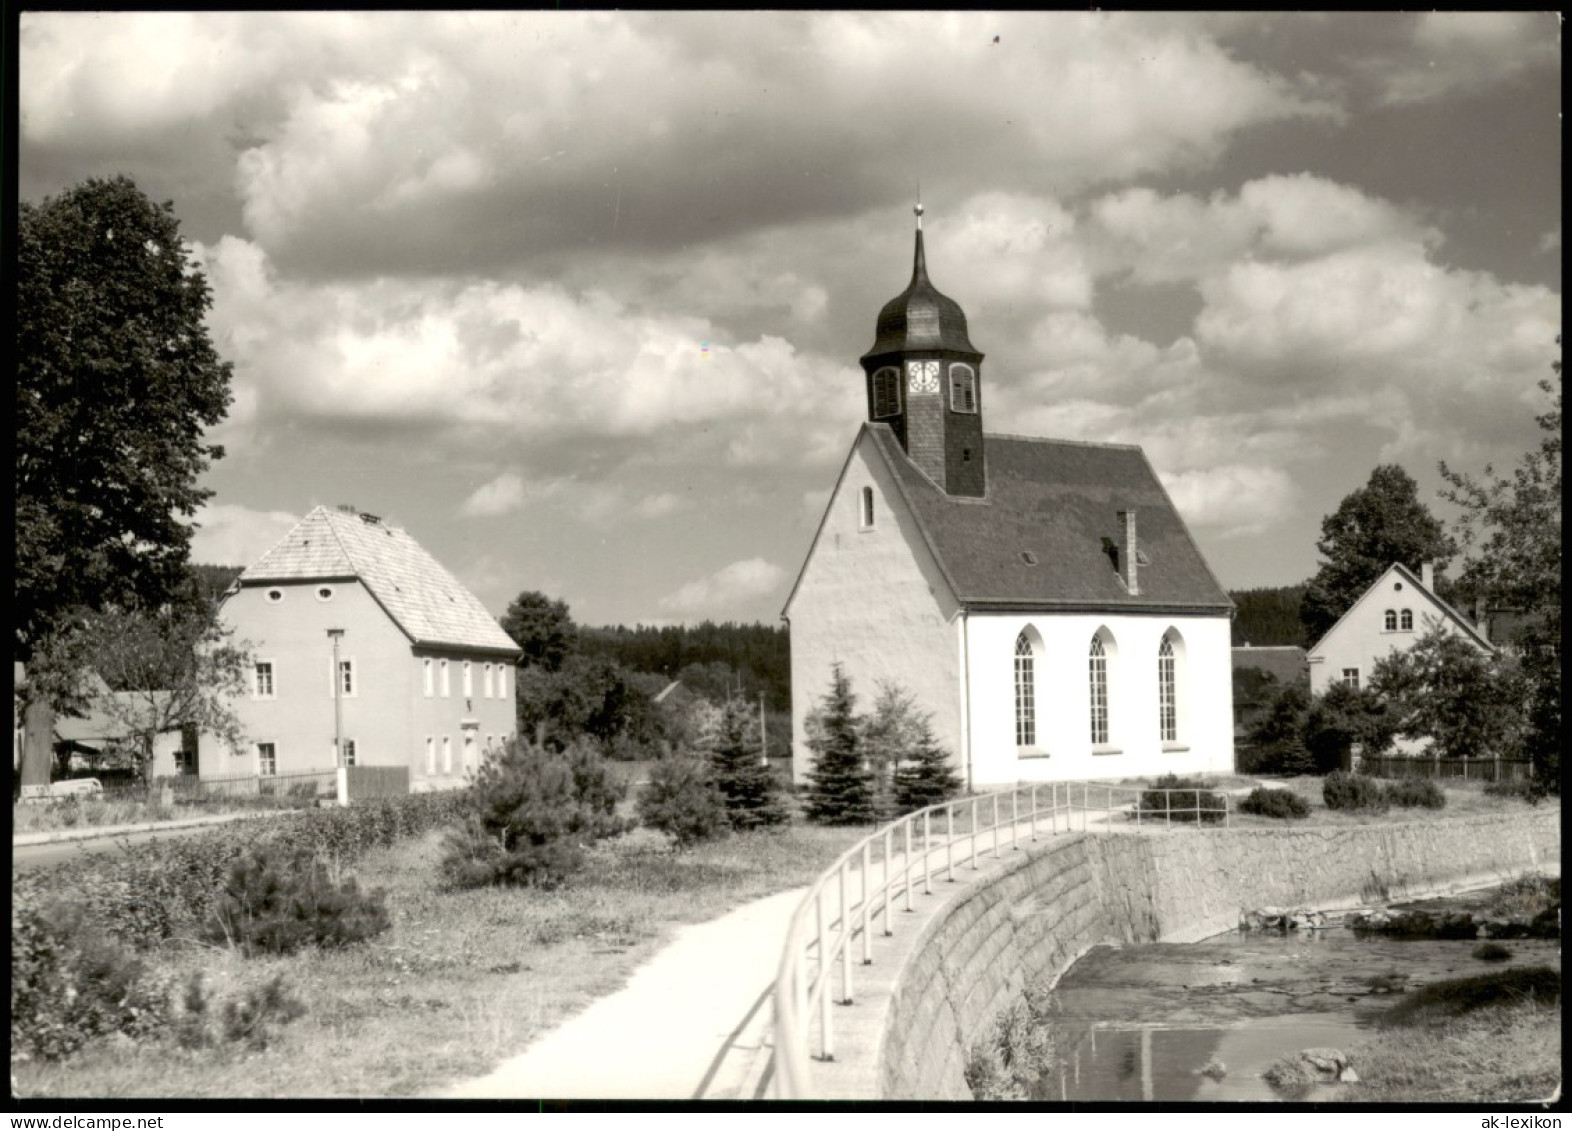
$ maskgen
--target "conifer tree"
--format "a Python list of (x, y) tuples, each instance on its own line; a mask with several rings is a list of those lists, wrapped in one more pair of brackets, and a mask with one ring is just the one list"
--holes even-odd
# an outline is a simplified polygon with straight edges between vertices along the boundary
[(833, 666), (831, 689), (808, 720), (810, 734), (808, 745), (815, 755), (813, 767), (808, 772), (805, 811), (808, 819), (816, 823), (835, 825), (871, 823), (875, 818), (872, 775), (864, 763), (858, 735), (859, 721), (854, 712), (855, 699), (841, 665)]
[(710, 757), (715, 784), (723, 796), (728, 820), (732, 828), (739, 831), (782, 824), (788, 820), (789, 814), (773, 774), (765, 763), (756, 737), (754, 716), (742, 700), (732, 700), (726, 704)]
[(901, 813), (911, 812), (946, 801), (961, 791), (963, 782), (952, 766), (947, 752), (938, 742), (933, 732), (930, 715), (923, 713), (916, 718), (916, 738), (912, 747), (897, 765), (893, 777), (894, 800)]

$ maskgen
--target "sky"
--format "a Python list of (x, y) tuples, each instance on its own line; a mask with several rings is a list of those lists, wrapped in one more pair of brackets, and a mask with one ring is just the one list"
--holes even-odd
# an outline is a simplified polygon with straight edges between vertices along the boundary
[(89, 178), (123, 173), (174, 210), (214, 293), (208, 328), (233, 370), (233, 400), (192, 551), (204, 563), (249, 565), (315, 505), (351, 505), (404, 527), (498, 614), (526, 589), (566, 600), (580, 624), (777, 620), (866, 409), (861, 367), (880, 307), (908, 283), (919, 191), (930, 279), (967, 311), (989, 432), (1141, 444), (1225, 587), (1293, 585), (1314, 572), (1320, 521), (1380, 463), (1401, 463), (1442, 518), (1437, 464), (1506, 470), (1533, 444), (1561, 321), (1560, 24), (1556, 14), (768, 13), (30, 13), (20, 17), (19, 196), (35, 202)]

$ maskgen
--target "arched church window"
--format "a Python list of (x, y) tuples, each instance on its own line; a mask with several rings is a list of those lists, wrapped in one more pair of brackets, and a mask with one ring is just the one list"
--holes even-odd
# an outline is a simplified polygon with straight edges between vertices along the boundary
[(1095, 745), (1107, 745), (1109, 738), (1109, 711), (1107, 655), (1102, 638), (1098, 635), (1093, 637), (1089, 651), (1090, 717), (1091, 742)]
[(873, 414), (876, 419), (886, 418), (898, 415), (900, 411), (899, 389), (900, 385), (900, 375), (898, 370), (892, 367), (884, 367), (875, 372), (873, 380)]
[(1397, 613), (1393, 610), (1385, 610), (1384, 619), (1384, 629), (1387, 631), (1397, 631), (1398, 623)]
[(973, 413), (977, 412), (976, 399), (976, 372), (970, 365), (955, 363), (950, 366), (949, 373), (950, 377), (951, 409), (956, 412)]
[(1412, 611), (1408, 609), (1404, 609), (1401, 613), (1401, 630), (1410, 632), (1413, 628), (1413, 616)]
[(1014, 673), (1016, 736), (1017, 747), (1036, 746), (1035, 710), (1034, 651), (1027, 633), (1023, 631), (1016, 640), (1014, 652)]
[(874, 496), (872, 488), (864, 486), (860, 494), (860, 521), (862, 529), (871, 529), (874, 525)]
[(1160, 644), (1158, 655), (1158, 670), (1160, 739), (1164, 742), (1176, 742), (1178, 733), (1175, 654), (1171, 639), (1165, 635)]

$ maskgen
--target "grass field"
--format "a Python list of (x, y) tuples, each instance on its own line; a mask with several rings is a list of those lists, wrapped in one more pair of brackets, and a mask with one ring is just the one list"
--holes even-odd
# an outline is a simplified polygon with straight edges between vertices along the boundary
[(682, 924), (712, 919), (743, 902), (808, 883), (867, 829), (822, 829), (797, 825), (784, 832), (737, 835), (678, 855), (660, 835), (641, 830), (593, 848), (587, 868), (568, 887), (550, 892), (509, 889), (443, 891), (437, 880), (438, 834), (373, 853), (355, 869), (362, 886), (386, 888), (393, 928), (362, 947), (248, 961), (232, 951), (186, 944), (168, 948), (163, 961), (172, 984), (184, 984), (195, 971), (225, 997), (280, 974), (309, 1012), (281, 1029), (267, 1050), (182, 1050), (170, 1042), (102, 1041), (60, 1064), (13, 1063), (14, 1084), (22, 1096), (180, 1097), (409, 1096), (482, 1074), (592, 1001), (614, 990)]

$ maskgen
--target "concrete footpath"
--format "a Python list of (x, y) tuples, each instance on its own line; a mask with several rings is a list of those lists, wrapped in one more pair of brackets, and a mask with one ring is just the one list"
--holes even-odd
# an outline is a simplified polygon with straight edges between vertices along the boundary
[(771, 1006), (770, 996), (791, 916), (808, 889), (798, 888), (751, 902), (715, 920), (682, 928), (670, 944), (634, 973), (625, 988), (599, 1000), (484, 1077), (438, 1093), (442, 1098), (691, 1099), (750, 1100), (765, 1098), (769, 1075)]

